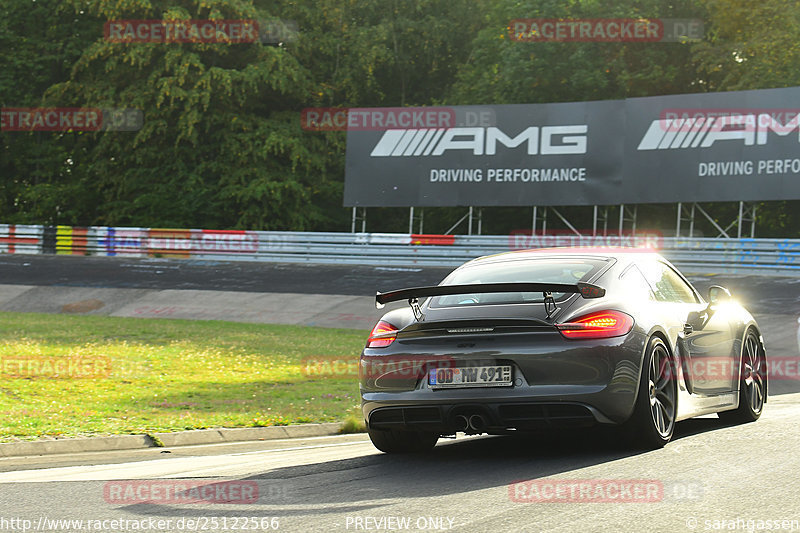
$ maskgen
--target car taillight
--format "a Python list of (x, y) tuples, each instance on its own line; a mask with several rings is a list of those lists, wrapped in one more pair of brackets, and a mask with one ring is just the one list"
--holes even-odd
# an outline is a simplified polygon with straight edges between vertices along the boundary
[(385, 321), (380, 320), (373, 329), (367, 341), (366, 348), (379, 348), (389, 346), (396, 338), (396, 332), (399, 330), (395, 326)]
[(593, 339), (614, 337), (625, 335), (631, 331), (634, 321), (632, 317), (619, 311), (608, 310), (593, 313), (579, 317), (567, 323), (557, 324), (557, 327), (562, 335), (569, 339)]

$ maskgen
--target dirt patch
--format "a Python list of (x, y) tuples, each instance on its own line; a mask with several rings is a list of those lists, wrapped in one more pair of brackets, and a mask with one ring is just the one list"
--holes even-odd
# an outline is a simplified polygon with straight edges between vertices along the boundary
[(61, 308), (61, 313), (85, 313), (102, 308), (105, 304), (101, 300), (95, 299), (88, 299), (63, 305)]

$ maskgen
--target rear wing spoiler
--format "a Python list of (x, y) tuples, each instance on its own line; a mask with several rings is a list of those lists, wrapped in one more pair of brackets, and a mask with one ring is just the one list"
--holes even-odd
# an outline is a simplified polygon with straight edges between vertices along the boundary
[(574, 284), (550, 283), (495, 283), (451, 285), (444, 285), (401, 289), (384, 293), (376, 292), (376, 309), (382, 309), (386, 303), (402, 300), (408, 300), (418, 319), (420, 318), (418, 299), (427, 297), (463, 294), (515, 292), (541, 292), (544, 298), (548, 319), (555, 308), (552, 293), (578, 293), (584, 298), (599, 298), (604, 296), (606, 292), (604, 288), (592, 284), (581, 282)]

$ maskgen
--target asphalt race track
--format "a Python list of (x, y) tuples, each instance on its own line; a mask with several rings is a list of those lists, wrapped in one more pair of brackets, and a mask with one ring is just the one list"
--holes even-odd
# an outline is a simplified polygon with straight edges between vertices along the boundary
[[(731, 530), (755, 531), (758, 521), (777, 531), (783, 520), (800, 530), (800, 504), (798, 500), (800, 459), (795, 447), (800, 438), (800, 394), (776, 397), (757, 423), (727, 427), (714, 417), (679, 422), (674, 441), (663, 449), (642, 454), (619, 449), (613, 435), (562, 432), (528, 438), (485, 437), (442, 440), (430, 455), (390, 456), (378, 453), (363, 435), (356, 435), (238, 444), (0, 460), (0, 529), (3, 519), (28, 520), (28, 532), (40, 524), (50, 525), (45, 531), (129, 531), (133, 525), (111, 520), (134, 520), (142, 531), (210, 531), (243, 530), (244, 519), (254, 518), (258, 526), (247, 530), (337, 533), (355, 531), (564, 532), (641, 532), (664, 533)], [(216, 490), (197, 503), (184, 503), (172, 494), (192, 495), (190, 484), (208, 484)], [(53, 528), (53, 520), (84, 520), (80, 527)]]
[(423, 283), (438, 283), (451, 269), (444, 268), (343, 266), (231, 261), (186, 260), (153, 258), (97, 257), (46, 255), (0, 255), (0, 284), (109, 288), (198, 290), (249, 292), (272, 292), (338, 295), (374, 295), (376, 289), (385, 283), (392, 287), (396, 284), (404, 286)]
[[(385, 531), (597, 532), (800, 531), (800, 453), (800, 387), (796, 379), (771, 380), (770, 399), (760, 420), (743, 426), (727, 426), (714, 416), (680, 422), (674, 440), (662, 450), (640, 453), (621, 448), (613, 431), (562, 431), (524, 437), (464, 437), (442, 440), (430, 455), (394, 457), (377, 452), (363, 435), (31, 457), (0, 458), (0, 531), (304, 531), (312, 532)], [(311, 302), (335, 301), (327, 316), (335, 323), (337, 302), (368, 302), (376, 290), (437, 283), (448, 269), (350, 267), (45, 256), (1, 256), (0, 261), (0, 309), (100, 313), (106, 308), (47, 307), (38, 300), (68, 289), (139, 292), (151, 296), (161, 291), (191, 295), (247, 293), (254, 298), (274, 294), (304, 294)], [(756, 315), (764, 334), (768, 356), (798, 359), (797, 318), (800, 314), (800, 279), (751, 276), (690, 276), (702, 292), (711, 284), (723, 284)], [(108, 303), (110, 315), (126, 308)], [(123, 298), (127, 292), (101, 293)]]

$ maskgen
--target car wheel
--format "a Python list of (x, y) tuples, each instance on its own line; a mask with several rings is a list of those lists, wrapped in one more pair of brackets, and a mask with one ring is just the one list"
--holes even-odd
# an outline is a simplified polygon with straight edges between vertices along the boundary
[(677, 412), (677, 383), (674, 363), (666, 346), (660, 338), (654, 336), (649, 342), (643, 363), (642, 374), (633, 415), (625, 424), (624, 430), (627, 434), (629, 442), (636, 448), (654, 449), (662, 447), (672, 439)]
[(762, 413), (767, 393), (767, 383), (766, 360), (764, 351), (755, 332), (751, 329), (745, 338), (742, 348), (740, 376), (739, 383), (739, 405), (737, 409), (718, 413), (719, 419), (731, 423), (745, 423), (752, 422), (758, 419)]
[(439, 435), (435, 433), (400, 430), (389, 430), (367, 429), (370, 439), (375, 447), (380, 450), (387, 453), (406, 453), (423, 452), (428, 451), (433, 448), (438, 440)]

